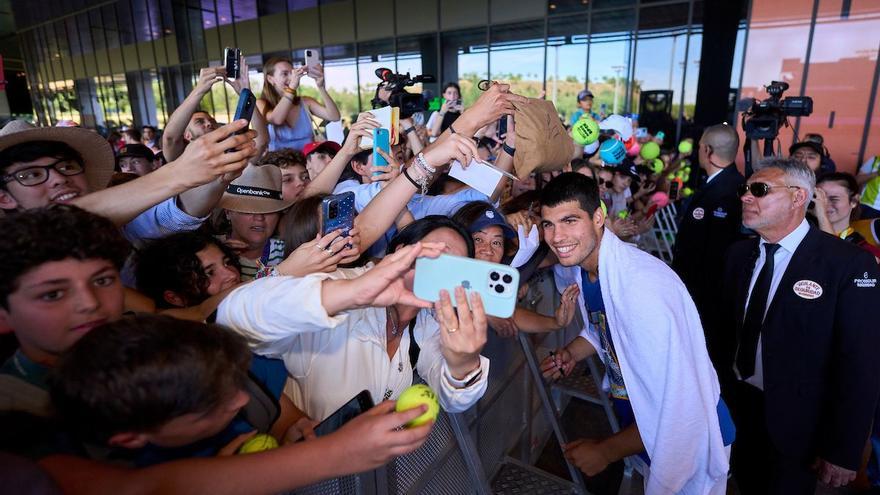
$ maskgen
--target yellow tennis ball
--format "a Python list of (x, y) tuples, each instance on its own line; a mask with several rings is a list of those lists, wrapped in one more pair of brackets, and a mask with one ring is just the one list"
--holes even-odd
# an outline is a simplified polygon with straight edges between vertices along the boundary
[(688, 187), (684, 187), (681, 192), (683, 197), (687, 197), (691, 196), (694, 192), (692, 188)]
[(439, 403), (436, 395), (432, 389), (426, 385), (422, 384), (416, 384), (406, 389), (397, 400), (395, 410), (400, 412), (421, 406), (423, 404), (428, 406), (428, 410), (424, 413), (416, 418), (408, 422), (405, 426), (410, 427), (421, 426), (431, 420), (435, 420), (439, 413)]
[(279, 447), (277, 440), (273, 437), (267, 434), (257, 434), (242, 445), (237, 452), (239, 454), (246, 454), (259, 452), (274, 449)]
[(680, 154), (690, 154), (693, 149), (693, 145), (692, 141), (687, 140), (683, 140), (685, 141), (680, 142), (678, 148)]
[(652, 160), (659, 157), (660, 153), (660, 147), (657, 143), (653, 141), (649, 141), (642, 145), (640, 151), (640, 155), (643, 160)]
[(578, 120), (572, 127), (571, 134), (574, 141), (578, 144), (584, 146), (594, 143), (599, 138), (599, 130), (598, 123), (590, 117), (585, 117)]

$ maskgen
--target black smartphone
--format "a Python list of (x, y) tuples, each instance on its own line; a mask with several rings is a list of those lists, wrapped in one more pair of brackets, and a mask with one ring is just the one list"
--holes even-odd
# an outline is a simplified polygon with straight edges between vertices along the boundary
[(225, 47), (224, 54), (225, 66), (227, 77), (233, 79), (238, 79), (241, 75), (240, 71), (241, 67), (241, 50), (238, 48)]
[(507, 132), (507, 116), (502, 116), (499, 120), (497, 126), (497, 134), (502, 140), (506, 136)]
[(324, 436), (337, 430), (350, 420), (373, 407), (374, 403), (369, 391), (363, 390), (353, 398), (316, 426), (314, 429), (316, 436)]
[[(233, 121), (244, 119), (250, 122), (256, 107), (256, 99), (252, 92), (248, 88), (243, 88), (240, 94), (238, 103)], [(246, 127), (236, 132), (236, 134), (241, 134), (247, 132), (248, 127)]]

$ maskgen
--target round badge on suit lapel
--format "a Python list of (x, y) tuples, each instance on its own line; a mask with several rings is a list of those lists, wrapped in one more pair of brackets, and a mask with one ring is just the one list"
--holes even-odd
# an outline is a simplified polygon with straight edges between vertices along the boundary
[(794, 284), (793, 289), (795, 294), (802, 298), (811, 300), (819, 298), (823, 292), (823, 288), (817, 283), (810, 280), (800, 280)]
[(703, 219), (705, 214), (705, 212), (703, 208), (702, 207), (698, 207), (693, 210), (692, 215), (694, 219), (699, 220)]

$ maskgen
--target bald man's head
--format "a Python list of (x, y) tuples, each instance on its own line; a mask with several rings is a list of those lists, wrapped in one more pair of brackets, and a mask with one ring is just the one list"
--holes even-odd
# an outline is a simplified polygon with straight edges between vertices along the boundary
[(739, 147), (739, 139), (734, 127), (726, 124), (718, 124), (706, 128), (700, 140), (701, 148), (707, 146), (711, 149), (707, 151), (701, 150), (700, 156), (702, 165), (704, 155), (708, 159), (712, 156), (716, 157), (711, 161), (717, 166), (725, 166), (731, 163), (735, 160)]

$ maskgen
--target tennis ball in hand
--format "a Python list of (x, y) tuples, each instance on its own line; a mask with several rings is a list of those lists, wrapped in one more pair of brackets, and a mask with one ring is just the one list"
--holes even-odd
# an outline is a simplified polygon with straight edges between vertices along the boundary
[(237, 452), (239, 454), (246, 454), (259, 452), (274, 449), (279, 447), (277, 440), (273, 437), (267, 434), (257, 434), (242, 445)]
[(571, 134), (574, 141), (578, 144), (584, 146), (594, 143), (599, 138), (599, 127), (594, 119), (586, 117), (578, 120), (572, 127)]
[(663, 171), (664, 167), (664, 163), (660, 158), (656, 158), (650, 162), (649, 166), (654, 174), (659, 174)]
[(400, 412), (421, 406), (423, 404), (428, 406), (427, 411), (421, 415), (407, 423), (405, 427), (414, 427), (423, 425), (431, 420), (435, 420), (439, 413), (439, 403), (436, 395), (432, 389), (426, 385), (422, 384), (416, 384), (406, 389), (397, 400), (395, 410)]

